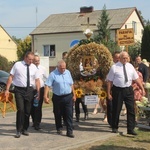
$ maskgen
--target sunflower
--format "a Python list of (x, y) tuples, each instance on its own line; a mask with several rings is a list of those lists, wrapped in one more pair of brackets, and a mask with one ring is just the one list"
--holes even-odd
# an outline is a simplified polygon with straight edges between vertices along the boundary
[(77, 98), (81, 98), (83, 94), (83, 92), (81, 88), (79, 88), (75, 90), (75, 93)]
[(106, 91), (102, 90), (99, 96), (99, 98), (104, 99), (108, 96), (107, 95)]
[(102, 92), (103, 91), (99, 90), (97, 92), (98, 97), (101, 98), (101, 94)]

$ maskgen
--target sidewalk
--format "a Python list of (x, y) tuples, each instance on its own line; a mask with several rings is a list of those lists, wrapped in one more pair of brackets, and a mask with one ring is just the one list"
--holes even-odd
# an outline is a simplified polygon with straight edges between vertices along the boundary
[[(113, 133), (111, 133), (111, 129), (107, 123), (103, 121), (104, 113), (99, 113), (95, 115), (92, 115), (92, 113), (94, 106), (88, 106), (89, 114), (89, 118), (87, 121), (83, 121), (82, 118), (85, 116), (82, 112), (81, 114), (81, 121), (77, 124), (74, 119), (74, 132), (75, 138), (70, 138), (66, 136), (66, 131), (64, 126), (63, 135), (59, 135), (56, 133), (52, 108), (44, 108), (43, 111), (43, 117), (41, 125), (42, 130), (38, 131), (34, 130), (34, 128), (30, 126), (28, 132), (29, 130), (30, 135), (28, 136), (21, 135), (20, 139), (14, 138), (15, 132), (16, 134), (15, 125), (16, 116), (15, 112), (9, 113), (7, 113), (5, 118), (0, 117), (0, 150), (33, 150), (37, 149), (44, 150), (50, 149), (51, 150), (69, 150), (74, 149), (87, 144), (88, 143), (92, 143), (100, 140), (104, 140), (110, 137), (115, 136), (117, 135)], [(126, 133), (126, 116), (124, 117), (121, 116), (121, 120), (119, 126), (120, 126), (119, 131), (122, 132)]]

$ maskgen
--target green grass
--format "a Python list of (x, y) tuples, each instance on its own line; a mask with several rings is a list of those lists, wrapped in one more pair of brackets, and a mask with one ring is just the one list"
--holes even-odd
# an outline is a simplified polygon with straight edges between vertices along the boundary
[(78, 148), (78, 150), (149, 150), (150, 148), (150, 131), (146, 130), (139, 130), (139, 129), (135, 131), (138, 133), (138, 136), (130, 136), (126, 134), (124, 135), (118, 135), (115, 137), (110, 138), (105, 141), (98, 141), (94, 143), (88, 145), (88, 144), (85, 146), (81, 146), (83, 147)]

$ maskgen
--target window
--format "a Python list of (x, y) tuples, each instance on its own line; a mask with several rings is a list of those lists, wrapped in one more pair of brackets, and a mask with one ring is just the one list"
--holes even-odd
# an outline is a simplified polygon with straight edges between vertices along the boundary
[(133, 21), (132, 22), (132, 27), (134, 31), (135, 36), (137, 33), (137, 22)]
[(55, 55), (55, 45), (45, 45), (43, 46), (44, 52), (44, 56), (55, 57), (56, 53)]

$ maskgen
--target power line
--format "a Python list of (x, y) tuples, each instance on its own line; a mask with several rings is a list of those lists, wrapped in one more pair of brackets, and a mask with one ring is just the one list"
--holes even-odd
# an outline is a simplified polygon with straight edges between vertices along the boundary
[[(6, 27), (2, 26), (5, 28), (48, 28), (52, 27), (50, 28), (55, 27), (83, 27), (80, 25), (60, 25), (62, 26), (56, 26), (44, 27), (40, 27), (26, 26), (22, 26), (14, 27), (8, 26)], [(108, 26), (111, 25), (111, 26), (114, 25), (122, 25), (122, 23), (117, 23), (119, 24), (115, 23), (117, 24), (108, 24)], [(133, 23), (126, 23), (126, 25), (130, 25)], [(141, 22), (137, 22), (135, 23), (140, 23), (141, 25)], [(96, 25), (97, 25), (97, 24), (96, 23)]]

